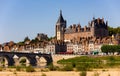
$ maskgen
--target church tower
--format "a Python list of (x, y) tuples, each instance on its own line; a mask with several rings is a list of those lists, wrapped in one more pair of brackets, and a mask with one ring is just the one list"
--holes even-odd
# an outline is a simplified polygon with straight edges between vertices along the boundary
[(66, 19), (65, 21), (62, 15), (62, 11), (60, 9), (60, 15), (56, 24), (56, 29), (55, 27), (56, 31), (56, 39), (62, 41), (64, 41), (64, 34), (66, 26)]

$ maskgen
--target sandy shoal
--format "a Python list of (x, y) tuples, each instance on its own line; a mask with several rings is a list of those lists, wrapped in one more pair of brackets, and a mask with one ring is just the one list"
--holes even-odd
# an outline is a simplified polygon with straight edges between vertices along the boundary
[[(26, 72), (0, 72), (0, 76), (41, 76), (42, 74), (46, 74), (46, 76), (80, 76), (80, 72), (70, 71), (70, 72), (56, 71), (51, 71), (49, 72), (34, 72), (30, 73)], [(120, 71), (116, 71), (110, 70), (112, 71), (91, 71), (87, 72), (87, 76), (94, 76), (95, 74), (99, 74), (99, 76), (120, 76)]]

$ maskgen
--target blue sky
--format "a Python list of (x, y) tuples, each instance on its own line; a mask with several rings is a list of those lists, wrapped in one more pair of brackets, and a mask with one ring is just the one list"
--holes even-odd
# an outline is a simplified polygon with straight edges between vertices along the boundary
[(108, 20), (110, 26), (115, 27), (116, 27), (120, 26), (120, 0), (0, 0), (0, 43), (11, 41), (18, 42), (24, 40), (24, 39), (27, 35), (30, 39), (34, 39), (32, 38), (36, 37), (37, 33), (44, 33), (48, 34), (49, 37), (55, 35), (55, 26), (57, 19), (58, 19), (60, 10), (62, 10), (63, 16), (67, 21), (67, 26), (74, 24), (78, 24), (79, 23), (83, 26), (88, 24), (88, 22), (92, 20), (93, 16), (96, 18), (100, 17), (101, 19), (103, 16), (105, 21)]

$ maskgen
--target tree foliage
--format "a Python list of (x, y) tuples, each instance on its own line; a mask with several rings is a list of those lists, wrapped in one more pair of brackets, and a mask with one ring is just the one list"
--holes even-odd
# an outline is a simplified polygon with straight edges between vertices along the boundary
[(25, 37), (24, 42), (26, 41), (30, 41), (29, 37), (27, 37), (29, 36)]
[(120, 33), (120, 27), (114, 28), (109, 26), (108, 29), (110, 37), (111, 36), (114, 34)]
[(113, 55), (115, 51), (116, 52), (120, 53), (120, 45), (103, 45), (101, 48), (102, 52), (109, 54), (107, 53), (113, 53)]
[(23, 46), (24, 44), (24, 42), (18, 42), (17, 45)]

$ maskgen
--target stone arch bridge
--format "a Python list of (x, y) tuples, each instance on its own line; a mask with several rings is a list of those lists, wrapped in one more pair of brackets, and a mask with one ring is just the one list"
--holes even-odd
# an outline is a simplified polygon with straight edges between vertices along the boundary
[(26, 58), (27, 62), (26, 61), (26, 66), (32, 65), (33, 66), (38, 66), (40, 62), (41, 62), (43, 61), (39, 59), (44, 59), (46, 61), (46, 65), (51, 64), (49, 63), (53, 62), (51, 54), (47, 54), (35, 53), (30, 53), (16, 52), (0, 52), (0, 64), (3, 62), (1, 62), (3, 58), (4, 60), (4, 64), (6, 65), (3, 65), (7, 67), (8, 66), (15, 66), (13, 65), (18, 66), (20, 64), (20, 60), (22, 57)]

